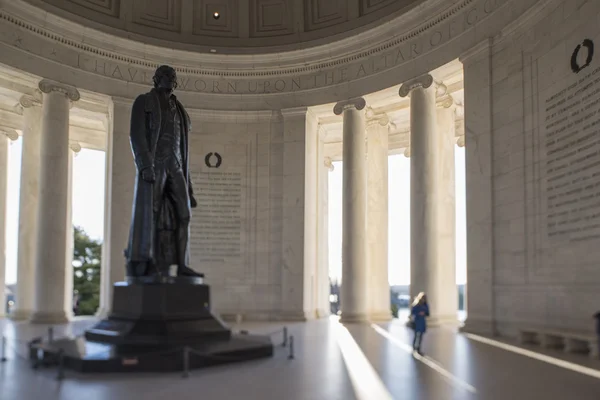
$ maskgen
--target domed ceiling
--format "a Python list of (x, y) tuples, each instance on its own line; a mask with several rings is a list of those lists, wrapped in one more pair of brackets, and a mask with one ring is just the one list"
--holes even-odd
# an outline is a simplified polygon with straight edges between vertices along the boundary
[(144, 42), (164, 45), (165, 41), (182, 45), (201, 45), (222, 52), (247, 52), (282, 51), (281, 46), (296, 44), (295, 49), (324, 43), (346, 36), (349, 31), (356, 34), (403, 13), (426, 0), (26, 0), (32, 4), (52, 13), (102, 31)]

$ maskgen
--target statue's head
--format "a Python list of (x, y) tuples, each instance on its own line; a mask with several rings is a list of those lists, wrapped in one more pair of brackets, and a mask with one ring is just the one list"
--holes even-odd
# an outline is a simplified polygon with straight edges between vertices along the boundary
[(153, 80), (155, 88), (160, 88), (170, 90), (175, 90), (177, 87), (177, 78), (175, 69), (167, 65), (163, 65), (158, 67), (154, 75)]

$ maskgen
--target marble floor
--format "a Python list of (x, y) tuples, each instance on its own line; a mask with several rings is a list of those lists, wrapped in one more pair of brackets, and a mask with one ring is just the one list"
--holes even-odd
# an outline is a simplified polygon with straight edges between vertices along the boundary
[[(295, 358), (289, 361), (287, 348), (277, 347), (275, 356), (271, 359), (193, 371), (187, 379), (179, 373), (164, 374), (82, 375), (67, 370), (64, 381), (56, 381), (56, 371), (52, 369), (32, 370), (25, 358), (25, 341), (48, 331), (46, 326), (13, 323), (7, 320), (0, 320), (0, 325), (7, 339), (8, 360), (0, 365), (0, 399), (5, 400), (121, 400), (138, 399), (209, 400), (236, 399), (337, 400), (368, 399), (379, 400), (396, 399), (419, 400), (471, 399), (498, 400), (540, 399), (549, 400), (600, 400), (600, 361), (580, 356), (567, 356), (559, 352), (545, 353), (551, 357), (580, 364), (580, 370), (569, 369), (501, 348), (498, 343), (484, 343), (476, 336), (466, 336), (448, 328), (432, 328), (424, 338), (424, 357), (413, 356), (410, 348), (411, 332), (398, 320), (383, 324), (359, 324), (343, 326), (334, 318), (310, 322), (286, 324), (295, 340)], [(77, 334), (94, 322), (88, 319), (81, 319), (64, 326), (54, 327), (54, 335)], [(245, 329), (251, 332), (277, 332), (284, 324), (243, 324), (233, 329)], [(281, 333), (273, 333), (274, 341), (281, 342)]]

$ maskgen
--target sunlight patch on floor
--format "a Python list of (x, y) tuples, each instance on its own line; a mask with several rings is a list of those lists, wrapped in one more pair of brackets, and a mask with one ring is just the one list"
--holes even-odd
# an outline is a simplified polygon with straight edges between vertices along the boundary
[(463, 333), (463, 335), (469, 339), (493, 346), (498, 348), (518, 354), (544, 362), (566, 369), (593, 377), (600, 380), (600, 370), (586, 367), (539, 353), (525, 349), (473, 334)]
[(387, 389), (383, 382), (366, 357), (346, 327), (339, 323), (334, 322), (335, 332), (335, 336), (347, 369), (357, 400), (392, 400), (393, 398), (391, 394)]
[(443, 378), (454, 386), (465, 390), (472, 393), (477, 393), (476, 388), (452, 374), (441, 366), (441, 365), (431, 358), (427, 356), (422, 356), (416, 353), (414, 353), (412, 347), (402, 341), (386, 330), (375, 324), (371, 324), (371, 327), (378, 333), (387, 339), (393, 344), (408, 353), (413, 354), (413, 357), (427, 366), (440, 374)]

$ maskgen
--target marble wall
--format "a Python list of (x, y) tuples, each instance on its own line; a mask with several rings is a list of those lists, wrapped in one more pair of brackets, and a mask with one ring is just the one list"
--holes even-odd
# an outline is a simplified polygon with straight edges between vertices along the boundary
[(600, 274), (598, 263), (600, 256), (600, 191), (597, 184), (600, 173), (598, 129), (600, 105), (600, 59), (592, 48), (600, 42), (600, 4), (596, 1), (546, 1), (542, 10), (525, 14), (495, 38), (464, 57), (467, 166), (469, 320), (472, 329), (495, 330), (501, 334), (514, 335), (519, 327), (533, 325), (591, 332), (593, 327), (592, 315), (599, 310)]
[(316, 296), (319, 291), (312, 287), (316, 269), (317, 245), (316, 237), (309, 237), (309, 243), (305, 245), (305, 227), (317, 227), (317, 121), (309, 115), (306, 107), (278, 112), (211, 112), (190, 110), (193, 132), (190, 138), (190, 169), (198, 206), (193, 212), (191, 227), (191, 263), (194, 268), (206, 274), (206, 282), (211, 285), (213, 308), (225, 318), (232, 318), (238, 315), (248, 319), (302, 319), (316, 316)]

